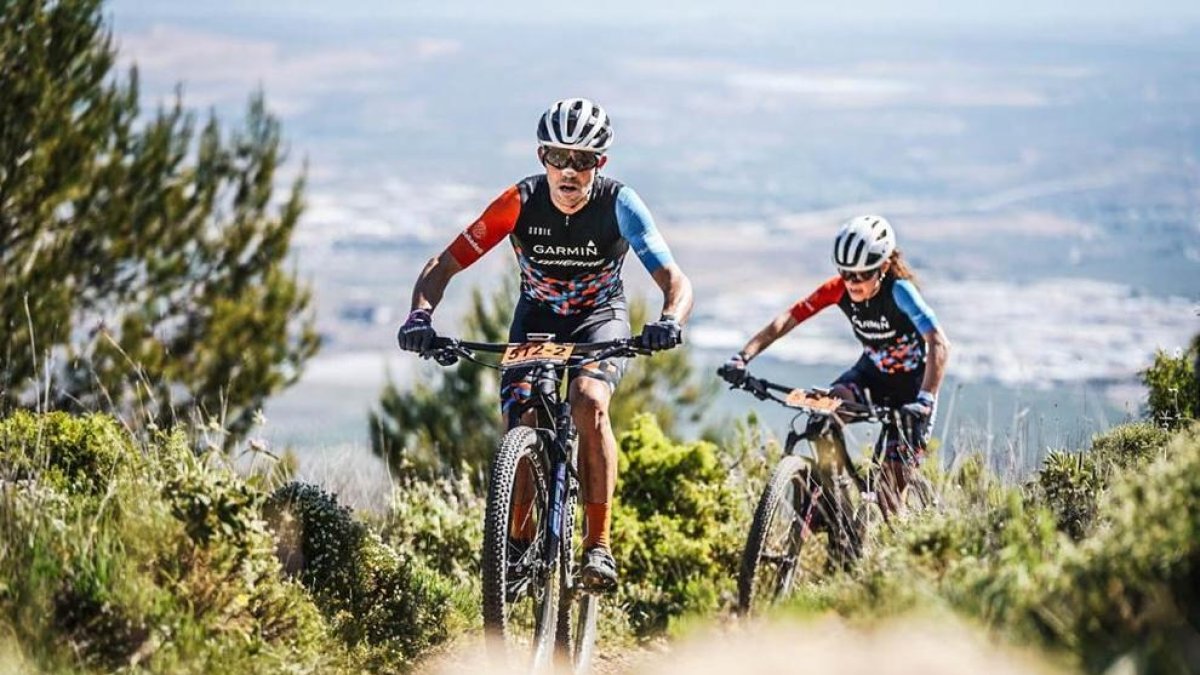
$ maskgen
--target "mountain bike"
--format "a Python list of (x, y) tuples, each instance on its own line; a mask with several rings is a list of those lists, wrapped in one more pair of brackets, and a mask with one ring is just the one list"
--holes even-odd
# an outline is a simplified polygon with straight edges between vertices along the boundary
[[(773, 469), (758, 502), (743, 553), (738, 580), (738, 610), (745, 614), (787, 596), (798, 578), (814, 578), (852, 565), (870, 543), (869, 538), (881, 522), (890, 524), (897, 514), (936, 506), (936, 496), (929, 480), (915, 470), (906, 471), (906, 493), (888, 501), (894, 508), (882, 508), (883, 491), (891, 489), (882, 478), (881, 459), (889, 445), (898, 449), (901, 457), (911, 461), (914, 451), (899, 410), (890, 407), (842, 400), (823, 389), (796, 389), (748, 375), (733, 388), (744, 389), (761, 400), (772, 400), (797, 412), (791, 423), (781, 458)], [(879, 422), (882, 427), (865, 474), (856, 466), (847, 453), (843, 425), (858, 422)], [(808, 441), (813, 453), (806, 455), (798, 451), (801, 441)]]
[[(439, 337), (427, 356), (446, 366), (464, 358), (499, 371), (517, 367), (530, 369), (531, 396), (516, 406), (515, 417), (522, 420), (528, 411), (536, 413), (536, 426), (515, 426), (502, 437), (489, 474), (482, 556), (483, 619), (489, 649), (506, 655), (529, 651), (532, 672), (547, 670), (553, 660), (578, 672), (587, 672), (595, 646), (599, 596), (586, 590), (580, 582), (580, 542), (576, 540), (576, 510), (580, 487), (577, 469), (577, 434), (568, 403), (560, 394), (561, 384), (569, 371), (610, 358), (629, 357), (649, 353), (639, 347), (640, 337), (593, 343), (532, 342), (516, 344), (468, 342)], [(519, 493), (532, 486), (532, 502), (522, 502), (526, 520), (515, 524), (535, 533), (529, 542), (516, 542), (509, 536)], [(475, 351), (502, 355), (498, 365), (476, 359)]]

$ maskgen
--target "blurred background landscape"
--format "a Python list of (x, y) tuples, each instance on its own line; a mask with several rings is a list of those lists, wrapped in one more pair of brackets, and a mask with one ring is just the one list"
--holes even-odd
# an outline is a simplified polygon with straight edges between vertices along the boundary
[[(169, 102), (181, 82), (185, 105), (237, 119), (251, 90), (262, 87), (290, 145), (290, 172), (309, 165), (308, 208), (296, 234), (296, 265), (314, 285), (323, 348), (297, 385), (269, 402), (263, 438), (306, 454), (366, 444), (366, 413), (389, 376), (402, 384), (432, 371), (394, 349), (394, 330), (405, 314), (416, 272), (509, 183), (538, 170), (532, 136), (538, 114), (556, 97), (583, 95), (599, 100), (613, 116), (617, 138), (607, 172), (639, 190), (697, 290), (698, 305), (688, 337), (705, 369), (721, 362), (764, 322), (831, 274), (827, 243), (840, 219), (867, 211), (890, 218), (955, 346), (937, 432), (952, 448), (956, 442), (1062, 448), (1138, 413), (1144, 394), (1136, 376), (1156, 350), (1181, 348), (1200, 324), (1200, 7), (1175, 2), (1019, 4), (945, 12), (934, 3), (863, 2), (812, 11), (769, 2), (741, 11), (713, 2), (643, 4), (618, 0), (599, 7), (537, 2), (514, 8), (458, 1), (425, 7), (378, 3), (117, 1), (109, 5), (122, 58), (137, 63), (146, 100)], [(756, 369), (773, 379), (804, 385), (826, 384), (857, 357), (858, 347), (839, 313), (829, 311), (776, 345)], [(434, 325), (453, 333), (470, 290), (515, 272), (509, 251), (499, 249), (457, 280)], [(659, 301), (648, 277), (634, 258), (626, 266), (631, 292)], [(724, 396), (718, 409), (732, 418), (751, 406), (750, 397)], [(762, 410), (776, 424), (787, 417)]]
[[(611, 541), (622, 583), (602, 604), (593, 673), (778, 669), (798, 663), (845, 672), (1200, 673), (1200, 115), (1200, 4), (1153, 0), (1134, 6), (1109, 0), (960, 7), (867, 0), (810, 8), (772, 0), (738, 8), (711, 0), (566, 6), (541, 0), (509, 6), (453, 0), (421, 7), (382, 2), (14, 0), (0, 8), (0, 513), (0, 673), (475, 672), (497, 668), (482, 647), (485, 522), (504, 493), (488, 477), (500, 430), (493, 371), (471, 362), (443, 371), (395, 347), (416, 272), (513, 181), (535, 172), (534, 123), (549, 102), (564, 96), (594, 96), (615, 117), (616, 141), (607, 172), (637, 188), (651, 208), (700, 299), (683, 348), (632, 362), (611, 412), (621, 453)], [(954, 345), (931, 452), (919, 471), (935, 504), (880, 520), (877, 489), (859, 492), (841, 475), (827, 498), (778, 446), (788, 411), (718, 387), (713, 371), (750, 334), (833, 272), (827, 251), (838, 222), (865, 211), (888, 215)], [(801, 386), (824, 385), (859, 356), (841, 313), (830, 310), (776, 345), (751, 368), (756, 375)], [(457, 279), (434, 321), (441, 332), (500, 340), (515, 292), (513, 256), (500, 249)], [(626, 264), (634, 323), (656, 311), (660, 295), (635, 259)], [(790, 561), (755, 544), (770, 522), (801, 570), (789, 588), (760, 582)], [(852, 451), (869, 448), (870, 432), (851, 429)], [(816, 520), (793, 510), (819, 498)]]

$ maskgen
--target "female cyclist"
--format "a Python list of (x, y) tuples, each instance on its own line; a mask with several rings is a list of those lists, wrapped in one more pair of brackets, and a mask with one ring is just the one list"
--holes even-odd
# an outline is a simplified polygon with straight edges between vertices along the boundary
[(901, 410), (912, 449), (908, 453), (898, 444), (888, 444), (883, 460), (884, 476), (891, 490), (885, 490), (885, 508), (897, 509), (907, 483), (905, 465), (919, 466), (932, 425), (937, 394), (942, 381), (950, 345), (936, 317), (920, 294), (914, 277), (898, 248), (892, 226), (881, 216), (865, 215), (844, 222), (836, 235), (832, 259), (839, 272), (766, 325), (721, 369), (722, 375), (733, 384), (741, 384), (748, 363), (779, 338), (826, 307), (836, 304), (845, 314), (864, 349), (861, 359), (832, 383), (831, 394), (845, 400), (887, 405)]

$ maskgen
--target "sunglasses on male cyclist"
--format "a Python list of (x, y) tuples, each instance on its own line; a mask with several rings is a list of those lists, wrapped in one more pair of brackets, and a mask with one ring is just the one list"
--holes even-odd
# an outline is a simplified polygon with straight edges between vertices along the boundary
[(541, 152), (541, 158), (544, 163), (557, 169), (564, 169), (570, 167), (577, 171), (585, 171), (595, 168), (599, 163), (602, 155), (594, 152), (570, 150), (556, 147), (542, 147)]
[(851, 282), (866, 282), (874, 279), (880, 274), (880, 268), (859, 272), (839, 270), (839, 274), (844, 281)]

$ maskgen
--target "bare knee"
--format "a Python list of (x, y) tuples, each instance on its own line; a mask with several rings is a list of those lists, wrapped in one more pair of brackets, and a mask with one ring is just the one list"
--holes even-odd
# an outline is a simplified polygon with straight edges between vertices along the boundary
[(598, 429), (608, 424), (608, 410), (611, 394), (607, 383), (590, 378), (581, 377), (573, 382), (570, 393), (572, 412), (576, 425), (582, 429)]
[(856, 399), (855, 395), (852, 389), (846, 385), (842, 384), (836, 384), (830, 388), (830, 395), (836, 398), (839, 398), (846, 401), (855, 401)]

